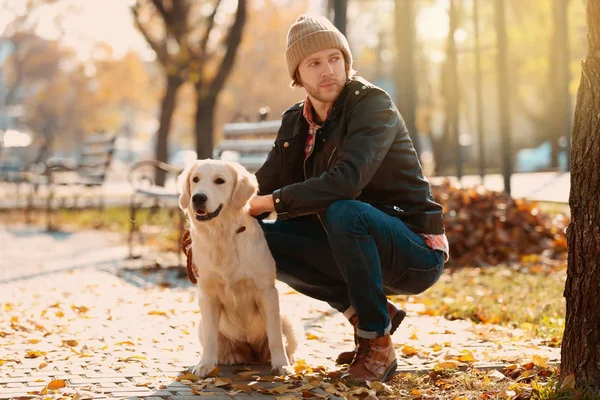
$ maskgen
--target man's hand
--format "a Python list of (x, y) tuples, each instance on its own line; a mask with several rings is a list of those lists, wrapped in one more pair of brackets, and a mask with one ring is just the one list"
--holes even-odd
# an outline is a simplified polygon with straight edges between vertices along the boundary
[(250, 207), (249, 211), (250, 215), (257, 216), (262, 214), (266, 212), (272, 212), (276, 209), (274, 209), (273, 195), (265, 195), (263, 196), (257, 196), (253, 197), (250, 201)]

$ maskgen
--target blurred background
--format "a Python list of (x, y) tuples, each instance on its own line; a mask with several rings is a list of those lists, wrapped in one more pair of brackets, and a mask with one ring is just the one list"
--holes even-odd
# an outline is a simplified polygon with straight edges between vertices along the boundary
[(286, 108), (305, 97), (303, 90), (289, 88), (284, 55), (287, 29), (299, 14), (306, 12), (328, 16), (348, 37), (359, 74), (391, 93), (406, 120), (428, 176), (457, 176), (500, 173), (568, 170), (569, 132), (586, 39), (585, 0), (221, 0), (137, 0), (0, 0), (0, 159), (4, 164), (54, 160), (76, 163), (86, 135), (106, 131), (117, 135), (109, 179), (123, 180), (131, 163), (144, 159), (155, 159), (181, 165), (196, 156), (209, 158), (221, 140), (225, 123), (277, 119)]

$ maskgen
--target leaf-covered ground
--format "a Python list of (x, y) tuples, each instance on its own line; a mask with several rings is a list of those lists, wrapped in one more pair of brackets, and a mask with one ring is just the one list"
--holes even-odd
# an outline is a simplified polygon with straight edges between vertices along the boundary
[(538, 259), (524, 260), (529, 267), (515, 268), (463, 269), (446, 273), (435, 287), (420, 296), (394, 298), (396, 302), (408, 310), (408, 316), (394, 336), (400, 373), (386, 384), (357, 385), (339, 379), (344, 369), (331, 362), (339, 352), (352, 347), (351, 329), (344, 318), (324, 304), (305, 297), (280, 284), (282, 308), (298, 325), (298, 330), (305, 340), (297, 356), (296, 376), (285, 378), (268, 376), (268, 367), (256, 365), (223, 367), (207, 380), (199, 380), (185, 372), (198, 361), (199, 349), (196, 336), (198, 313), (195, 290), (177, 271), (154, 268), (135, 269), (144, 261), (125, 261), (126, 249), (119, 246), (120, 237), (100, 232), (85, 232), (47, 235), (33, 228), (0, 228), (1, 255), (0, 269), (0, 398), (64, 398), (197, 396), (207, 398), (350, 398), (468, 399), (551, 398), (552, 379), (558, 360), (564, 302), (562, 298), (565, 270), (563, 264)]

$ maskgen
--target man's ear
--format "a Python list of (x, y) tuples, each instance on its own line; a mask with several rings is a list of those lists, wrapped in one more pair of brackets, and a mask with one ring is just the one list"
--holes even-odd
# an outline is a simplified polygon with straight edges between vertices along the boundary
[(178, 186), (180, 194), (179, 201), (179, 205), (181, 209), (185, 211), (189, 207), (191, 195), (190, 182), (189, 176), (191, 171), (195, 167), (196, 163), (194, 163), (188, 167), (179, 175), (177, 180), (178, 182)]
[(257, 191), (258, 189), (258, 185), (257, 180), (254, 174), (250, 174), (244, 167), (236, 163), (230, 163), (229, 165), (234, 171), (236, 178), (232, 192), (230, 204), (235, 209), (242, 209)]

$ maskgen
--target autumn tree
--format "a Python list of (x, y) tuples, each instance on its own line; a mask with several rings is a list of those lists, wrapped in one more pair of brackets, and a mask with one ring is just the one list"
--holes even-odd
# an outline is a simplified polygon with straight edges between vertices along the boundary
[(582, 63), (582, 73), (578, 91), (574, 122), (571, 134), (571, 185), (569, 202), (572, 219), (567, 231), (568, 251), (568, 261), (567, 278), (564, 294), (566, 299), (566, 322), (561, 351), (561, 365), (560, 370), (562, 381), (573, 374), (577, 387), (588, 387), (600, 393), (600, 330), (598, 325), (600, 320), (600, 298), (599, 294), (600, 270), (600, 208), (598, 204), (598, 191), (600, 187), (600, 116), (597, 112), (600, 108), (600, 0), (588, 0), (587, 7), (588, 44), (587, 56)]
[[(235, 11), (230, 8), (230, 3), (219, 0), (213, 4), (207, 1), (199, 2), (188, 0), (138, 0), (132, 9), (136, 25), (153, 49), (166, 75), (166, 90), (162, 101), (160, 118), (156, 144), (156, 159), (167, 162), (168, 152), (167, 139), (176, 102), (177, 92), (185, 82), (193, 82), (196, 100), (195, 127), (196, 152), (199, 158), (212, 157), (215, 109), (218, 97), (231, 71), (237, 50), (240, 43), (246, 18), (246, 0), (238, 0)], [(158, 171), (155, 182), (161, 186), (164, 182), (164, 174)], [(227, 22), (233, 17), (233, 21), (227, 29)]]

